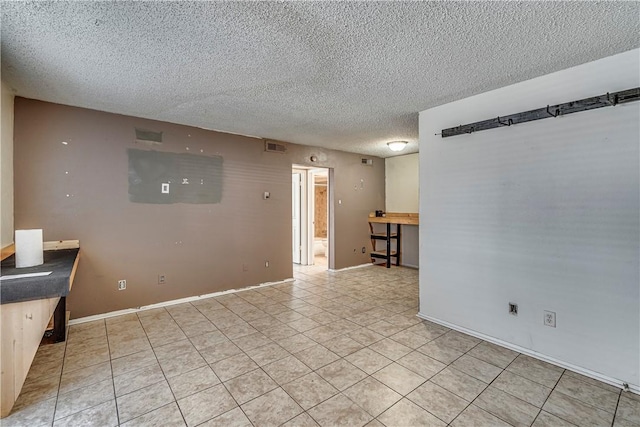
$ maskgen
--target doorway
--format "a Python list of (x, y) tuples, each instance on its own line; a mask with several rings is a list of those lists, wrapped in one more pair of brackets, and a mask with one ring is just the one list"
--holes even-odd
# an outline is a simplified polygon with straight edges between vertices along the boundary
[(313, 265), (327, 269), (332, 267), (331, 238), (332, 233), (331, 204), (331, 169), (325, 168), (313, 168), (294, 165), (292, 169), (292, 237), (293, 263), (301, 265)]

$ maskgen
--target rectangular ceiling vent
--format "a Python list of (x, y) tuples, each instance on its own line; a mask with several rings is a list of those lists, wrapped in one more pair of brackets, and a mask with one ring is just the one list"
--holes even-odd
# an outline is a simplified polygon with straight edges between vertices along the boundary
[(362, 165), (371, 166), (373, 164), (373, 160), (372, 159), (362, 158), (361, 161)]
[(266, 152), (285, 153), (287, 150), (286, 145), (267, 140), (265, 140), (265, 150)]

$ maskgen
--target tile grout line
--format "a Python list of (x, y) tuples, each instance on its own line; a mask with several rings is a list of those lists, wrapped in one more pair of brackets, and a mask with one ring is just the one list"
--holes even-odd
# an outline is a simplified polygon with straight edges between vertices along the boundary
[(617, 416), (617, 412), (618, 408), (622, 395), (622, 391), (621, 391), (618, 396), (617, 402), (616, 403), (616, 407), (614, 411), (614, 415), (611, 423), (611, 427), (614, 427)]
[[(113, 358), (112, 360), (108, 336), (107, 338), (107, 347), (109, 354), (109, 356), (110, 366), (112, 370), (111, 375), (112, 379), (112, 383), (114, 383), (113, 366)], [(144, 327), (144, 325), (140, 325), (145, 333), (147, 338), (147, 342), (149, 342), (149, 336), (147, 331)], [(154, 346), (150, 346), (156, 357), (156, 362), (158, 361), (157, 359), (157, 355)], [(295, 307), (288, 306), (290, 307), (287, 307), (291, 310), (295, 310)], [(169, 311), (169, 315), (175, 320), (175, 319), (171, 314)], [(138, 321), (140, 321), (141, 320), (139, 316), (138, 317)], [(164, 375), (165, 381), (166, 379), (166, 375)], [(61, 388), (58, 388), (58, 394), (60, 389)], [(124, 358), (127, 355), (123, 355)], [(334, 300), (338, 298), (337, 296)], [(180, 327), (178, 323), (178, 327)], [(174, 398), (175, 400), (175, 396), (174, 394)], [(307, 304), (309, 303), (304, 302)], [(255, 308), (258, 309), (259, 311), (259, 308)], [(167, 311), (166, 308), (165, 311)], [(314, 304), (309, 304), (312, 305)]]
[[(303, 301), (305, 305), (299, 306), (294, 304), (290, 304), (286, 305), (282, 304), (289, 312), (294, 311), (292, 312), (298, 313), (304, 317), (299, 320), (310, 319), (310, 316), (297, 311), (296, 308), (305, 307), (308, 305), (312, 306), (338, 317), (340, 318), (335, 321), (348, 320), (345, 316), (345, 310), (340, 310), (332, 304), (340, 304), (339, 302), (340, 296), (334, 297), (335, 298), (330, 298), (326, 296), (326, 292), (317, 294), (313, 294), (322, 299), (318, 302), (310, 303), (300, 298), (295, 297), (293, 293), (284, 291), (285, 290), (279, 290), (279, 291), (287, 294), (292, 296), (293, 300), (298, 301)], [(243, 310), (233, 311), (236, 307), (232, 304), (223, 306), (225, 309), (233, 313), (234, 315), (239, 317), (245, 323), (250, 325), (255, 331), (251, 333), (259, 333), (264, 336), (265, 335), (261, 332), (265, 329), (257, 329), (246, 320), (243, 315), (252, 310), (246, 310), (248, 311)], [(381, 303), (379, 298), (372, 296), (371, 298), (367, 298), (367, 303), (374, 307), (371, 310), (392, 304), (394, 304), (396, 300), (402, 299), (398, 297), (392, 298), (391, 302), (384, 304)], [(476, 357), (469, 353), (475, 348), (480, 345), (483, 341), (482, 340), (476, 344), (468, 350), (458, 357), (446, 365), (444, 369), (447, 367), (452, 367), (452, 369), (457, 369), (453, 364), (457, 360), (466, 355), (470, 357)], [(470, 404), (465, 407), (465, 410), (474, 402), (476, 401), (480, 394), (495, 382), (495, 381), (503, 372), (507, 370), (508, 367), (512, 365), (515, 360), (516, 360), (517, 356), (507, 366), (507, 368), (503, 368), (498, 366), (501, 370), (499, 374), (488, 384), (478, 396), (476, 396)], [(388, 339), (395, 343), (402, 345), (405, 345), (391, 337), (395, 335), (406, 331), (414, 325), (409, 326), (405, 326), (401, 329), (393, 334), (389, 335), (383, 335), (382, 341)], [(332, 338), (332, 340), (341, 337), (346, 337), (350, 338), (349, 335), (350, 333), (355, 331), (364, 329), (365, 330), (371, 331), (375, 333), (376, 332), (372, 330), (367, 327), (371, 325), (363, 326), (357, 323), (356, 322), (357, 328), (350, 332), (345, 332), (341, 333), (336, 337)], [(551, 388), (551, 392), (547, 396), (542, 406), (548, 401), (552, 393), (556, 391), (560, 394), (562, 392), (557, 390), (557, 386), (567, 371), (567, 370), (563, 369), (561, 373), (559, 378), (556, 380), (555, 385)], [(405, 310), (403, 311), (397, 312), (392, 309), (391, 310), (387, 309), (388, 314), (386, 317), (384, 316), (378, 319), (375, 323), (380, 320), (384, 320), (388, 322), (389, 317), (388, 316), (404, 315)], [(242, 298), (246, 303), (250, 305), (256, 310), (263, 312), (265, 318), (266, 316), (275, 317), (261, 309), (266, 306), (259, 305), (255, 305), (250, 301)], [(172, 313), (165, 309), (168, 313), (171, 321), (175, 323), (182, 333), (184, 333), (183, 327), (186, 327), (187, 325), (177, 321)], [(373, 376), (376, 372), (378, 372), (388, 366), (387, 364), (386, 366), (379, 369), (375, 372), (371, 374), (367, 374), (367, 377), (355, 383), (350, 386), (351, 387), (369, 378), (376, 380)], [(235, 344), (234, 340), (233, 340), (223, 332), (205, 315), (205, 318), (215, 326), (217, 331), (218, 330), (224, 335), (226, 339)], [(111, 359), (110, 348), (110, 343), (107, 336), (107, 344), (109, 353), (111, 369), (112, 369), (112, 380), (114, 380), (113, 371), (113, 359)], [(415, 352), (422, 354), (426, 357), (430, 357), (430, 356), (421, 352), (416, 348), (411, 347), (413, 346), (408, 346), (410, 350), (409, 354)], [(613, 422), (615, 422), (615, 417), (617, 410), (621, 398), (621, 394), (622, 393), (618, 392), (618, 398), (616, 404), (616, 409), (613, 415), (614, 415)], [(374, 349), (369, 347), (376, 343), (372, 343), (367, 346), (362, 347), (365, 348), (369, 348), (376, 353), (386, 357), (385, 355)], [(248, 350), (244, 350), (243, 348), (240, 348), (240, 353), (238, 354), (243, 354), (253, 360), (247, 353)], [(290, 324), (298, 320), (293, 320), (288, 323), (283, 322), (277, 319), (282, 325), (291, 327)], [(296, 357), (296, 353), (293, 353), (285, 348), (287, 354), (286, 358), (292, 356)], [(572, 396), (569, 396), (586, 405), (591, 407), (595, 407), (590, 404)], [(537, 384), (540, 384), (535, 381), (528, 379), (527, 377), (523, 377), (517, 373), (509, 371), (512, 374), (524, 378)], [(436, 340), (450, 331), (448, 331), (443, 334), (423, 344), (425, 345)], [(430, 380), (443, 370), (441, 370), (418, 386), (416, 388), (427, 382), (432, 381)], [(300, 332), (302, 331), (297, 330), (293, 336), (301, 335), (306, 336), (304, 335), (306, 331)], [(267, 337), (271, 342), (281, 347), (280, 342), (274, 340), (269, 337)], [(346, 307), (356, 312), (360, 310), (345, 304), (341, 304)], [(347, 355), (343, 356), (338, 355), (340, 360), (346, 360), (345, 358), (352, 354), (356, 352), (352, 352)], [(271, 376), (265, 372), (263, 366), (259, 366), (254, 370), (261, 369), (270, 379)], [(158, 361), (155, 346), (150, 346), (156, 357), (156, 361)], [(504, 392), (515, 398), (524, 402), (529, 403), (525, 401), (515, 396), (508, 392)], [(185, 334), (185, 340), (189, 341), (191, 345), (195, 345), (191, 342), (191, 338)], [(535, 420), (539, 416), (542, 411), (541, 406), (538, 410)], [(58, 387), (58, 393), (56, 399), (56, 406), (57, 404), (57, 400), (60, 394), (60, 384)], [(146, 330), (143, 325), (142, 327), (149, 342), (149, 337)], [(404, 398), (413, 391), (413, 390), (405, 394), (399, 394)], [(323, 343), (315, 341), (318, 343), (313, 345), (319, 345), (326, 348)], [(163, 369), (163, 374), (164, 380), (168, 382), (166, 375)], [(335, 284), (324, 284), (328, 287), (335, 287)], [(248, 335), (242, 335), (234, 339), (238, 340)], [(275, 301), (273, 305), (283, 303), (279, 300)], [(204, 315), (198, 308), (194, 306), (190, 303), (187, 303), (194, 307), (199, 312)], [(347, 396), (343, 394), (343, 391), (338, 391), (338, 393), (346, 397), (351, 401)], [(592, 385), (577, 378), (576, 380), (586, 384)], [(492, 364), (494, 363), (486, 362), (482, 359), (477, 359), (483, 362), (488, 363), (494, 366), (496, 366)], [(325, 326), (332, 323), (322, 324), (316, 327)], [(171, 389), (172, 394), (174, 398), (174, 401), (178, 401), (175, 398), (175, 394), (173, 394), (173, 390)], [(397, 363), (397, 360), (391, 359), (391, 363)], [(278, 360), (270, 362), (273, 363), (283, 359), (284, 358), (279, 358)], [(283, 388), (284, 389), (281, 385), (276, 382), (279, 388)], [(200, 350), (196, 350), (201, 358)], [(65, 354), (68, 349), (65, 344)], [(201, 369), (199, 368), (195, 368), (187, 372), (190, 372), (196, 369)], [(318, 370), (313, 370), (311, 367), (311, 372), (315, 372)], [(352, 401), (356, 406), (360, 407), (358, 404)], [(307, 413), (307, 410), (303, 409), (303, 413)], [(602, 388), (595, 384), (594, 387)], [(370, 295), (376, 295), (373, 291)], [(324, 301), (328, 301), (327, 304), (323, 304)], [(393, 323), (389, 322), (390, 323), (395, 326), (399, 326)], [(234, 356), (230, 356), (222, 360), (224, 360)], [(287, 393), (287, 395), (295, 401), (291, 396)], [(333, 396), (327, 399), (332, 399), (330, 398), (337, 396), (333, 394)], [(221, 382), (225, 387), (226, 390), (226, 384)], [(162, 345), (168, 345), (172, 343), (167, 343)], [(314, 287), (323, 286), (320, 284)], [(239, 376), (247, 374), (245, 372)], [(213, 418), (215, 418), (223, 414), (220, 414)], [(382, 285), (377, 287), (378, 288), (382, 288)], [(348, 295), (348, 293), (344, 293), (343, 295)], [(295, 381), (299, 378), (297, 378), (291, 381)], [(256, 399), (261, 396), (256, 396), (255, 400)], [(315, 305), (320, 303), (323, 305)], [(319, 402), (316, 406), (321, 403), (323, 402)], [(475, 378), (472, 374), (471, 377)], [(364, 302), (364, 299), (360, 300)], [(340, 314), (334, 314), (338, 312)], [(259, 319), (253, 319), (258, 321)], [(375, 420), (378, 417), (374, 417)], [(304, 374), (301, 376), (308, 375)], [(355, 290), (358, 291), (359, 288)], [(365, 312), (369, 310), (364, 310)], [(518, 357), (520, 354), (518, 352)], [(206, 364), (210, 367), (208, 363)], [(454, 419), (452, 422), (456, 421)], [(300, 289), (307, 290), (302, 288)], [(321, 367), (317, 369), (321, 369)], [(363, 345), (362, 343), (359, 344)], [(420, 348), (421, 346), (417, 347)], [(114, 388), (115, 390), (115, 383)], [(116, 404), (117, 406), (117, 399)], [(183, 418), (184, 421), (184, 415)], [(314, 341), (316, 340), (311, 340)], [(264, 344), (267, 345), (269, 344)], [(258, 348), (261, 346), (257, 347)], [(355, 350), (358, 351), (360, 350)], [(234, 400), (235, 402), (235, 397)], [(237, 400), (236, 403), (237, 405)], [(310, 408), (311, 409), (314, 407)], [(286, 389), (285, 392), (286, 393)]]
[[(548, 395), (540, 408), (540, 410), (537, 416), (536, 415), (536, 420), (539, 416), (541, 412), (542, 413), (543, 409), (542, 409), (549, 399), (556, 388), (558, 384), (564, 375), (567, 369), (563, 369), (562, 373), (556, 381), (554, 385), (551, 389), (551, 391)], [(564, 419), (554, 414), (551, 414), (570, 423), (570, 424), (574, 424)]]
[[(367, 376), (359, 381), (351, 385), (344, 390), (338, 390), (338, 394), (335, 395), (325, 400), (325, 401), (328, 400), (334, 397), (339, 394), (343, 396), (364, 411), (369, 415), (373, 417), (374, 420), (377, 420), (377, 418), (380, 414), (378, 416), (374, 416), (356, 402), (355, 402), (346, 395), (343, 392), (348, 389), (370, 378), (371, 378), (376, 381), (380, 382), (380, 381), (376, 379), (373, 375), (394, 363), (397, 363), (397, 360), (389, 359), (391, 363), (382, 367), (371, 374), (368, 374), (366, 371)], [(381, 334), (379, 335), (383, 336), (383, 338), (379, 340), (374, 342), (367, 346), (364, 346), (363, 348), (350, 353), (344, 356), (340, 356), (340, 359), (330, 363), (334, 363), (340, 360), (343, 360), (353, 365), (357, 369), (361, 370), (358, 366), (354, 365), (346, 359), (346, 357), (357, 352), (367, 348), (382, 356), (386, 358), (386, 356), (378, 352), (374, 349), (370, 348), (370, 346), (386, 339), (390, 339), (395, 342), (402, 345), (402, 343), (399, 343), (391, 338), (390, 337), (396, 334), (393, 334), (389, 336), (385, 336)], [(382, 412), (383, 413), (390, 408), (396, 404), (410, 393), (414, 390), (412, 390), (408, 393), (405, 395), (403, 395), (385, 384), (381, 382), (384, 386), (392, 390), (400, 395), (401, 395), (401, 399), (396, 402)], [(366, 329), (372, 332), (376, 333), (378, 333), (370, 329), (365, 326), (362, 326), (354, 322), (352, 322), (358, 325), (361, 329)], [(356, 332), (354, 331), (350, 331), (340, 335), (338, 336), (345, 336), (350, 338), (349, 335), (352, 332)], [(399, 333), (405, 331), (415, 325), (410, 325), (412, 326), (408, 326), (401, 330), (396, 333)], [(408, 354), (413, 353), (411, 352), (418, 351), (415, 349), (411, 349), (411, 350)], [(421, 385), (428, 381), (428, 379), (416, 387), (417, 388)], [(324, 380), (324, 379), (319, 373), (318, 375)], [(372, 322), (371, 324), (377, 323), (377, 320), (376, 322)], [(365, 344), (359, 343), (360, 345), (364, 345)], [(319, 405), (320, 403), (314, 406), (314, 407)], [(317, 343), (321, 345), (323, 344), (321, 343)], [(378, 306), (373, 309), (380, 307)], [(322, 368), (317, 368), (320, 369)], [(312, 371), (315, 372), (317, 371)]]
[(71, 331), (68, 325), (65, 331), (66, 334), (64, 343), (64, 350), (62, 360), (62, 364), (60, 374), (60, 380), (58, 384), (58, 387), (56, 395), (52, 421), (51, 422), (52, 427), (56, 420), (55, 415), (57, 411), (58, 401), (60, 394), (60, 390), (62, 382), (62, 378), (64, 371), (64, 366), (66, 357), (67, 347), (67, 343)]
[[(286, 391), (282, 386), (278, 383), (263, 369), (260, 366), (255, 370), (260, 369), (270, 378), (279, 386), (276, 388), (282, 388), (285, 393), (295, 402), (297, 403), (297, 401), (291, 396)], [(330, 399), (336, 396), (337, 395), (334, 395), (330, 397), (321, 402), (320, 402), (312, 407), (308, 409), (312, 409), (314, 407), (319, 405), (325, 401)], [(346, 397), (346, 398), (357, 406), (360, 407), (357, 403), (354, 402), (346, 396), (342, 394), (342, 391), (338, 390), (338, 394), (341, 394)], [(285, 349), (290, 356), (287, 356), (284, 358), (292, 356), (295, 357), (294, 353), (290, 353), (289, 351)], [(297, 331), (298, 333), (294, 335), (304, 335), (304, 332)], [(251, 357), (242, 349), (240, 349), (241, 351), (245, 353), (245, 355), (251, 359)], [(341, 336), (347, 336), (348, 334), (349, 333), (346, 333), (338, 335), (338, 337)], [(308, 410), (304, 410), (303, 408), (300, 409), (303, 409), (303, 413), (307, 413), (310, 417), (310, 414), (308, 414)], [(244, 403), (247, 403), (261, 396), (258, 396)], [(274, 341), (271, 342), (273, 342), (277, 345), (281, 347), (280, 344)], [(322, 345), (322, 343), (316, 341), (317, 346), (318, 345)], [(305, 375), (302, 375), (302, 376), (291, 381), (289, 382), (292, 382), (300, 378)], [(287, 326), (290, 324), (282, 322), (282, 323)], [(315, 373), (317, 371), (313, 370), (311, 372)], [(308, 318), (307, 316), (303, 315), (304, 318)], [(372, 376), (368, 374), (367, 378)], [(344, 359), (344, 357), (342, 357), (338, 360), (343, 359)], [(291, 309), (291, 310), (295, 311), (295, 308)], [(280, 360), (285, 359), (283, 358), (279, 359), (277, 360)], [(270, 363), (273, 363), (278, 362), (276, 361), (272, 362)], [(239, 375), (240, 376), (244, 375), (247, 373)], [(317, 326), (320, 327), (325, 325), (320, 325), (322, 326)], [(230, 339), (230, 341), (231, 341), (233, 342), (234, 341)], [(301, 415), (299, 414), (295, 416), (298, 417), (296, 416)], [(226, 389), (226, 385), (225, 383), (225, 387)], [(258, 307), (255, 308), (259, 309)], [(291, 322), (295, 322), (295, 319), (294, 321)], [(364, 408), (360, 408), (363, 409), (364, 411)], [(294, 416), (292, 419), (295, 418)], [(363, 378), (362, 382), (364, 380)], [(365, 412), (367, 412), (366, 409)], [(374, 419), (376, 418), (374, 417), (373, 417)], [(228, 336), (227, 338), (229, 339)], [(307, 367), (309, 368), (308, 365)], [(252, 372), (254, 371), (249, 371)], [(251, 304), (250, 302), (249, 304)], [(311, 305), (313, 305), (312, 303)], [(290, 321), (289, 323), (291, 323)], [(358, 326), (360, 326), (359, 324)], [(387, 336), (386, 338), (388, 338)], [(312, 341), (314, 341), (313, 339)], [(232, 355), (231, 357), (233, 357)], [(236, 376), (235, 378), (237, 378)], [(224, 335), (224, 332), (223, 333)]]
[[(58, 385), (58, 390), (56, 400), (56, 407), (54, 413), (54, 420), (52, 421), (52, 425), (55, 424), (55, 412), (57, 412), (57, 407), (58, 399), (60, 395), (60, 389), (62, 384), (62, 378), (64, 371), (64, 358), (63, 361), (63, 366), (62, 366), (60, 382)], [(100, 402), (100, 403), (85, 408), (79, 411), (70, 414), (64, 417), (60, 418), (60, 420), (73, 416), (82, 412), (86, 410), (94, 408), (107, 402)], [(62, 394), (65, 395), (84, 388), (90, 387), (94, 385), (107, 380), (104, 380), (95, 382), (64, 393)], [(105, 362), (101, 362), (79, 368), (69, 372), (78, 371), (84, 369), (90, 368)], [(107, 349), (109, 352), (109, 347), (108, 338), (106, 332), (106, 323), (104, 324), (105, 330), (105, 338), (107, 341)], [(65, 341), (65, 358), (66, 356), (68, 335)], [(115, 399), (115, 389), (114, 391), (114, 401)], [(104, 318), (98, 321), (104, 321)], [(109, 362), (110, 364), (110, 357)]]
[[(188, 425), (180, 407), (173, 391), (166, 376), (166, 374), (162, 368), (154, 347), (151, 343), (149, 336), (140, 318), (136, 313), (137, 318), (148, 341), (157, 363), (163, 375), (165, 381), (174, 399), (177, 408), (181, 415), (185, 425)], [(129, 420), (127, 422), (137, 418), (141, 417), (160, 408), (156, 408), (151, 410)], [(171, 314), (163, 307), (163, 308), (171, 317)], [(150, 385), (151, 386), (160, 383), (160, 381)], [(162, 407), (169, 405), (171, 402), (161, 406)], [(141, 389), (137, 390), (133, 391), (130, 393), (132, 393)], [(145, 388), (150, 386), (145, 386)]]
[[(259, 367), (246, 373), (254, 372), (254, 371), (259, 369), (260, 370), (272, 380), (278, 386), (272, 390), (271, 389), (268, 393), (279, 388), (283, 390), (302, 410), (302, 412), (301, 413), (296, 415), (290, 419), (281, 424), (283, 424), (291, 420), (304, 413), (311, 417), (313, 420), (313, 417), (309, 414), (308, 413), (308, 409), (305, 409), (302, 407), (300, 405), (283, 387), (283, 385), (280, 385), (272, 376), (267, 373), (269, 372), (264, 371), (263, 366), (257, 366)], [(272, 362), (268, 364), (274, 363), (283, 359), (291, 356), (295, 357), (294, 353), (289, 352), (287, 349), (284, 349), (289, 355)], [(246, 404), (252, 401), (257, 399), (262, 396), (267, 393), (263, 394), (255, 397), (242, 404)], [(244, 349), (240, 348), (241, 351), (250, 359), (255, 363), (255, 362), (252, 357), (248, 355)], [(317, 404), (310, 408), (309, 409), (312, 409), (313, 407), (317, 406), (325, 401), (330, 399), (336, 395), (334, 395)], [(273, 340), (269, 337), (268, 337), (271, 341), (271, 342), (277, 345), (282, 348), (283, 348), (280, 344)], [(255, 424), (251, 421), (242, 408), (241, 405), (238, 405), (245, 415), (249, 419), (252, 424)], [(304, 333), (296, 330), (297, 333), (292, 336), (300, 335), (304, 335), (305, 337)], [(285, 323), (276, 318), (282, 325), (291, 327), (286, 323)], [(308, 374), (305, 374), (301, 376), (287, 383), (287, 384), (296, 380)], [(318, 342), (308, 337), (306, 337), (317, 343), (314, 345), (320, 345), (322, 344)], [(247, 374), (245, 373), (235, 377), (233, 378), (237, 378), (241, 376)], [(307, 368), (311, 369), (311, 368), (302, 362), (300, 362), (304, 364), (303, 365), (307, 366)], [(316, 372), (312, 369), (310, 373), (314, 373)], [(232, 340), (227, 337), (232, 343), (234, 341)], [(260, 347), (256, 347), (256, 348), (265, 347), (263, 346), (258, 346)], [(295, 311), (295, 309), (292, 309), (288, 307), (291, 310)], [(306, 318), (308, 318), (309, 317), (302, 315)], [(270, 315), (269, 314), (265, 312), (266, 315)], [(280, 302), (276, 302), (277, 305)], [(259, 309), (259, 306), (255, 308)], [(269, 344), (265, 344), (265, 346), (267, 345), (271, 345)], [(227, 381), (234, 379), (232, 378)], [(225, 383), (225, 388), (227, 388), (226, 385)], [(230, 395), (231, 394), (229, 390), (228, 390)], [(261, 333), (263, 332), (259, 331), (257, 331)], [(271, 316), (274, 317), (275, 319), (275, 316)], [(251, 304), (250, 301), (249, 304)], [(227, 359), (222, 359), (225, 360)]]
[(115, 381), (115, 377), (113, 373), (113, 366), (112, 362), (110, 345), (109, 334), (106, 319), (103, 320), (104, 324), (107, 343), (107, 348), (109, 355), (109, 362), (113, 391), (113, 395), (116, 412), (116, 417), (117, 425), (120, 426), (120, 415), (118, 409), (118, 403), (116, 393)]
[[(487, 342), (483, 340), (482, 340), (481, 341), (462, 354), (462, 355), (455, 359), (449, 364), (448, 363), (447, 367), (451, 367), (453, 369), (460, 370), (453, 366), (452, 366), (454, 362), (458, 360), (464, 356), (464, 355), (468, 355), (473, 358), (489, 364), (497, 368), (501, 369), (501, 372), (489, 383), (487, 385), (478, 395), (478, 396), (471, 401), (451, 422), (452, 423), (470, 406), (475, 402), (480, 395), (491, 386), (500, 375), (505, 372), (505, 371), (520, 377), (538, 384), (538, 383), (511, 371), (507, 371), (507, 368), (513, 364), (513, 362), (523, 353), (519, 353), (515, 352), (517, 354), (508, 365), (504, 368), (501, 367), (493, 364), (482, 359), (479, 359), (470, 354), (469, 353), (475, 348), (482, 344), (482, 342)], [(523, 400), (509, 392), (498, 389), (499, 390), (523, 402), (535, 407), (535, 405)], [(507, 422), (507, 424), (511, 424), (510, 423), (491, 413), (481, 408), (478, 409), (480, 409), (494, 416), (495, 416), (503, 421)], [(538, 413), (534, 419), (534, 421), (542, 410), (542, 406), (538, 408)], [(446, 389), (444, 389), (455, 395), (463, 399), (463, 400), (467, 400), (460, 396)], [(478, 380), (480, 380), (479, 379), (462, 371), (459, 371), (474, 378)], [(556, 382), (556, 385), (562, 376), (562, 373), (560, 377)], [(431, 341), (430, 342), (434, 341), (439, 338), (439, 337)], [(547, 397), (548, 400), (549, 395), (550, 397), (551, 391)], [(443, 370), (446, 369), (445, 367)], [(447, 333), (443, 334), (444, 335)], [(545, 401), (546, 403), (546, 398)]]
[[(237, 405), (236, 407), (239, 408), (244, 415), (251, 424), (255, 426), (255, 425), (251, 419), (249, 418), (244, 410), (233, 395), (225, 383), (221, 381), (221, 384)], [(219, 414), (208, 420), (206, 420), (202, 423), (218, 418), (220, 416), (225, 414), (231, 411), (236, 408), (234, 408), (221, 414)], [(258, 396), (242, 404), (245, 404), (259, 397), (264, 395), (265, 394)], [(258, 369), (255, 369), (249, 372), (253, 372)], [(271, 389), (269, 392), (272, 391)], [(236, 378), (238, 377), (233, 377)]]
[[(465, 406), (465, 408), (461, 411), (448, 423), (445, 422), (447, 421), (442, 420), (445, 424), (450, 425), (470, 406), (471, 406), (476, 399), (491, 385), (500, 374), (498, 374), (491, 383), (487, 384), (487, 385), (473, 400), (469, 402), (469, 404)], [(483, 342), (484, 341), (480, 341), (480, 342), (476, 344), (468, 350), (449, 363), (446, 367), (439, 371), (426, 381), (431, 381), (431, 379), (449, 367), (452, 367), (452, 369), (457, 369), (453, 366), (452, 366), (454, 362), (458, 360), (465, 355), (466, 355), (474, 348), (475, 348)], [(463, 397), (456, 394), (443, 387), (439, 386), (440, 387), (458, 397), (466, 401)], [(434, 341), (442, 336), (447, 335), (445, 334), (452, 330), (450, 328), (450, 330), (446, 332), (438, 337), (430, 341), (430, 342)], [(483, 382), (483, 381), (461, 371), (459, 371), (471, 377)], [(430, 414), (434, 415), (436, 418), (441, 419), (427, 410)], [(420, 405), (412, 401), (414, 403), (420, 407), (422, 407)], [(438, 386), (438, 384), (432, 383), (434, 384)], [(447, 347), (444, 343), (445, 347)]]
[[(578, 397), (567, 394), (560, 390), (556, 390), (557, 385), (564, 376), (566, 372), (574, 372), (567, 369), (563, 369), (563, 372), (558, 380), (554, 386), (551, 392), (556, 391), (558, 393), (577, 401), (580, 403), (593, 409), (614, 415), (614, 422), (617, 411), (617, 408), (621, 397), (623, 392), (621, 389), (615, 393), (600, 386), (586, 382), (578, 378), (572, 378), (574, 379), (582, 384), (590, 386), (596, 387), (601, 390), (605, 391), (609, 393), (613, 393), (618, 395), (616, 402), (616, 407), (614, 412), (610, 412), (583, 400)], [(561, 418), (559, 415), (551, 414), (559, 418)], [(546, 400), (550, 397), (551, 393), (550, 393)], [(564, 420), (568, 422), (568, 420)]]
[[(278, 388), (282, 388), (268, 373), (263, 370), (261, 366), (256, 363), (257, 367), (257, 368), (236, 376), (232, 378), (227, 379), (227, 382), (234, 379), (251, 372), (253, 372), (259, 369), (260, 370), (266, 375), (274, 381), (274, 382), (278, 387), (275, 388), (267, 392), (268, 393)], [(232, 398), (236, 404), (237, 406), (251, 423), (251, 424), (255, 425), (251, 419), (248, 416), (242, 407), (238, 402), (226, 385), (225, 382), (218, 378), (225, 389)], [(222, 330), (218, 329), (216, 330), (218, 330), (231, 342), (239, 349), (241, 353), (238, 354), (243, 354), (255, 363), (255, 361), (247, 354), (245, 350), (237, 346), (232, 339), (227, 336)], [(243, 403), (243, 405), (248, 403), (262, 396), (267, 393), (264, 393), (251, 399), (246, 402)], [(264, 312), (254, 305), (247, 301), (248, 304), (250, 304), (257, 309), (263, 312)], [(210, 419), (214, 419), (224, 414), (223, 412), (223, 414), (219, 414), (212, 418)], [(230, 356), (228, 357), (220, 360), (220, 361), (229, 359), (230, 358), (235, 356)], [(196, 350), (200, 356), (204, 358), (200, 352), (200, 350), (196, 349)], [(215, 372), (208, 362), (207, 361), (207, 365), (211, 368), (215, 375)], [(272, 338), (267, 337), (271, 342), (277, 344), (276, 342), (270, 339)], [(197, 311), (201, 313), (199, 309), (195, 307)], [(217, 327), (212, 321), (211, 323), (217, 328)], [(249, 324), (246, 320), (242, 319), (248, 324)], [(288, 354), (292, 355), (292, 354), (287, 351)], [(260, 333), (262, 332), (257, 330), (255, 330)], [(242, 338), (242, 336), (237, 338), (237, 339)], [(286, 390), (283, 389), (283, 390), (286, 394)], [(256, 348), (259, 348), (264, 346), (260, 346)], [(303, 412), (307, 412), (304, 409), (303, 410)], [(270, 344), (265, 344), (265, 346), (271, 344), (269, 343)], [(231, 310), (229, 309), (225, 306), (226, 309)], [(269, 315), (266, 313), (265, 311), (265, 315)], [(225, 413), (229, 412), (230, 411), (226, 411)], [(288, 397), (292, 398), (295, 401), (291, 396)], [(237, 315), (237, 313), (233, 313)], [(238, 315), (240, 318), (241, 316)], [(206, 358), (205, 361), (206, 363)]]

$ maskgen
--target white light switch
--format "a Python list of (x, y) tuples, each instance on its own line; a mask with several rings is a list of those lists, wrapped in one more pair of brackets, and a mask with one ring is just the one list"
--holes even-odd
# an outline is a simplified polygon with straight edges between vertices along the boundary
[(270, 192), (264, 192), (263, 196), (263, 200), (264, 198), (265, 200), (270, 198)]
[(169, 189), (169, 183), (162, 183), (161, 186), (161, 192), (164, 194), (168, 194), (170, 192)]

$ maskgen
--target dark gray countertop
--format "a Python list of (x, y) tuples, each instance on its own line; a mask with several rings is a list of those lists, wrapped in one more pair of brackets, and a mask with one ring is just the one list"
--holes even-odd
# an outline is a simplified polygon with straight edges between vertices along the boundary
[(0, 275), (3, 276), (44, 272), (52, 271), (51, 275), (27, 278), (20, 278), (0, 281), (0, 303), (2, 304), (48, 298), (68, 296), (69, 290), (69, 281), (75, 260), (79, 253), (79, 249), (70, 249), (44, 251), (44, 264), (35, 267), (15, 268), (15, 254), (2, 261)]

